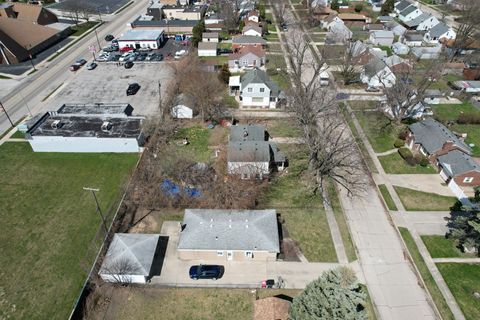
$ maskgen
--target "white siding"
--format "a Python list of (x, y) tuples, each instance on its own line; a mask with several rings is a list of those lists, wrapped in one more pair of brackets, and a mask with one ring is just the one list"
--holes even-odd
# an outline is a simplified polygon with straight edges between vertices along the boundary
[(159, 48), (160, 44), (160, 42), (158, 41), (119, 41), (119, 48), (121, 49), (125, 47), (129, 47), (136, 48), (136, 44), (139, 44), (141, 48), (149, 48), (154, 49)]
[(242, 102), (243, 102), (243, 106), (248, 106), (265, 107), (269, 107), (270, 103), (270, 98), (268, 97), (243, 97)]
[(125, 280), (124, 284), (125, 283), (135, 283), (144, 284), (148, 281), (146, 281), (146, 277), (142, 275), (116, 275), (104, 274), (100, 274), (101, 278), (106, 282), (117, 282), (121, 279), (122, 281)]
[(135, 138), (106, 138), (84, 137), (72, 137), (50, 136), (34, 136), (28, 140), (34, 152), (74, 152), (97, 153), (136, 153), (141, 151), (137, 141)]
[(241, 175), (244, 174), (248, 176), (245, 178), (254, 178), (256, 174), (265, 175), (269, 175), (269, 162), (228, 162), (228, 174), (239, 174)]
[(198, 56), (202, 57), (202, 56), (206, 57), (211, 56), (217, 56), (217, 50), (200, 50), (199, 48), (198, 52)]
[(257, 36), (261, 37), (262, 36), (261, 33), (260, 33), (253, 29), (250, 29), (243, 33), (245, 35), (253, 36)]

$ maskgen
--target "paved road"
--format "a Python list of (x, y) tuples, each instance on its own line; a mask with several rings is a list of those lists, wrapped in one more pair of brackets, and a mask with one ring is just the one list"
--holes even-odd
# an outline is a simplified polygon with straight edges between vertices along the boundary
[(412, 269), (412, 265), (405, 257), (404, 248), (398, 234), (389, 218), (388, 213), (379, 197), (377, 190), (371, 178), (366, 176), (368, 183), (363, 194), (353, 198), (348, 196), (346, 190), (341, 189), (340, 197), (354, 241), (358, 250), (359, 261), (371, 296), (381, 319), (435, 319), (436, 315), (423, 288), (420, 287), (418, 278)]
[[(46, 106), (42, 100), (57, 87), (75, 76), (75, 73), (68, 71), (68, 66), (81, 56), (89, 60), (92, 56), (88, 51), (88, 46), (96, 43), (95, 33), (92, 32), (69, 49), (56, 59), (50, 62), (46, 62), (38, 66), (39, 71), (26, 79), (9, 94), (8, 94), (1, 100), (8, 113), (14, 122), (24, 117), (28, 112), (26, 105), (27, 102), (33, 113), (39, 112), (45, 110)], [(131, 21), (142, 12), (144, 11), (148, 3), (148, 0), (135, 0), (134, 4), (123, 11), (111, 21), (106, 23), (96, 30), (102, 46), (107, 44), (102, 40), (106, 34), (112, 34), (117, 35), (123, 32), (127, 23)], [(10, 125), (5, 115), (0, 112), (0, 134), (10, 127)]]

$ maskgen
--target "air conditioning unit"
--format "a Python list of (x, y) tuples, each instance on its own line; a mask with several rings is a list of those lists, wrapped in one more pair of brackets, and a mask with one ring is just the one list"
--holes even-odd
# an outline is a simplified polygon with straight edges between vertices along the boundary
[(61, 120), (54, 120), (51, 125), (52, 129), (57, 129), (62, 127), (63, 126), (63, 122), (62, 124)]
[(109, 132), (112, 128), (112, 124), (110, 122), (106, 121), (104, 121), (101, 126), (101, 130), (104, 132)]

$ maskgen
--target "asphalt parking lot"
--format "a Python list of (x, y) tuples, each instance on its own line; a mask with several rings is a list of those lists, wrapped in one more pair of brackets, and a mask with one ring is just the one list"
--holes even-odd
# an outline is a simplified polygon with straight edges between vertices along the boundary
[[(48, 104), (50, 110), (55, 110), (65, 103), (129, 103), (133, 106), (135, 115), (143, 115), (148, 116), (158, 112), (159, 104), (159, 83), (161, 84), (162, 94), (164, 96), (170, 80), (172, 72), (171, 62), (162, 62), (161, 63), (143, 64), (135, 63), (132, 69), (126, 69), (122, 66), (118, 66), (115, 64), (99, 64), (95, 70), (87, 70), (85, 66), (73, 73), (72, 79), (50, 98)], [(141, 87), (136, 95), (126, 96), (126, 90), (129, 84), (134, 82), (139, 83)]]
[[(177, 51), (184, 50), (188, 51), (188, 46), (176, 41), (172, 38), (169, 38), (161, 47), (160, 49), (140, 52), (138, 53), (150, 54), (148, 53), (162, 54), (164, 58), (163, 60), (173, 60), (174, 55)], [(118, 52), (112, 52), (109, 61), (111, 62), (118, 61), (119, 57), (124, 53), (116, 51)], [(157, 61), (135, 61), (140, 63), (145, 62), (159, 62)], [(98, 62), (103, 63), (102, 60)]]
[[(110, 14), (121, 8), (123, 6), (129, 1), (127, 0), (85, 0), (88, 6), (92, 12), (99, 12), (102, 14)], [(47, 7), (54, 9), (63, 10), (68, 10), (68, 3), (61, 2), (55, 3)]]

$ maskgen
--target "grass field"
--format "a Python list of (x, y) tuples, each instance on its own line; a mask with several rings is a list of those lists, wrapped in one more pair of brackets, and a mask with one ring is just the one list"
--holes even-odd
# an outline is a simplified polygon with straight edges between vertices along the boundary
[(475, 156), (480, 157), (480, 125), (468, 124), (470, 125), (464, 125), (456, 124), (451, 127), (451, 129), (458, 133), (466, 133), (468, 137), (464, 140), (468, 144), (472, 144), (476, 145), (472, 148), (472, 155)]
[(320, 197), (312, 194), (305, 182), (306, 178), (302, 175), (307, 166), (307, 155), (302, 145), (285, 145), (283, 144), (278, 146), (288, 156), (290, 165), (287, 173), (273, 179), (265, 197), (260, 203), (261, 208), (275, 208), (285, 221), (286, 226), (291, 238), (295, 240), (299, 245), (301, 250), (308, 260), (314, 262), (336, 262), (337, 258), (323, 206), (322, 202)]
[(395, 186), (394, 187), (396, 191), (407, 211), (448, 211), (450, 207), (454, 205), (457, 201), (456, 197), (451, 197), (443, 196), (435, 194), (423, 192), (401, 187)]
[(355, 112), (355, 115), (368, 139), (372, 146), (375, 152), (384, 152), (390, 150), (394, 148), (394, 143), (397, 138), (398, 134), (402, 129), (398, 127), (393, 127), (393, 125), (388, 125), (389, 121), (385, 116), (378, 112)]
[(437, 266), (444, 279), (464, 314), (467, 320), (480, 319), (480, 304), (478, 299), (473, 296), (473, 292), (479, 292), (480, 284), (480, 265), (476, 264), (439, 263)]
[(455, 319), (443, 296), (438, 287), (429, 270), (422, 257), (415, 243), (413, 238), (407, 228), (399, 228), (399, 230), (405, 243), (420, 274), (427, 287), (430, 294), (435, 304), (441, 315), (444, 320), (451, 320)]
[(398, 210), (386, 186), (382, 184), (380, 185), (378, 185), (378, 187), (385, 202), (389, 210), (396, 211)]
[(267, 130), (269, 134), (273, 137), (292, 137), (297, 138), (302, 136), (301, 130), (292, 119), (277, 119), (268, 121), (267, 126)]
[(378, 102), (377, 101), (363, 100), (351, 100), (353, 101), (348, 101), (349, 106), (354, 110), (356, 111), (359, 110), (372, 109), (376, 109), (378, 104)]
[(210, 133), (209, 129), (198, 125), (194, 126), (180, 129), (175, 136), (179, 145), (181, 145), (182, 139), (186, 137), (188, 140), (189, 144), (185, 146), (181, 146), (188, 152), (192, 152), (194, 155), (197, 161), (204, 162), (208, 161), (212, 157), (212, 152), (208, 149)]
[(436, 174), (437, 170), (430, 164), (425, 167), (418, 165), (412, 166), (408, 165), (406, 161), (400, 156), (398, 152), (397, 152), (384, 156), (379, 156), (378, 158), (384, 169), (387, 174)]
[[(0, 195), (0, 216), (2, 220), (0, 236), (1, 250), (0, 268), (1, 278), (0, 291), (4, 293), (0, 307), (1, 318), (28, 319), (66, 319), (86, 277), (80, 263), (85, 256), (87, 249), (100, 225), (100, 218), (96, 212), (92, 194), (81, 189), (85, 186), (99, 188), (97, 195), (104, 213), (120, 196), (120, 186), (126, 181), (138, 158), (137, 154), (75, 154), (53, 153), (33, 153), (28, 143), (18, 142), (10, 142), (0, 146), (0, 184), (2, 188)], [(15, 310), (10, 309), (15, 304)]]
[(337, 190), (331, 182), (329, 185), (328, 192), (330, 200), (330, 204), (333, 210), (337, 224), (339, 228), (345, 249), (346, 254), (349, 262), (355, 261), (357, 258), (353, 242), (347, 223), (343, 210), (341, 206)]
[(422, 240), (427, 248), (432, 258), (456, 258), (475, 257), (471, 254), (464, 253), (457, 248), (454, 240), (445, 238), (445, 236), (437, 235), (429, 235), (427, 236), (421, 236)]
[(465, 113), (480, 113), (480, 111), (476, 108), (471, 103), (467, 102), (462, 104), (446, 104), (432, 105), (432, 109), (434, 113), (435, 118), (443, 122), (451, 120), (456, 120), (460, 114)]
[(86, 22), (72, 27), (72, 30), (75, 32), (71, 35), (74, 36), (80, 36), (93, 27), (99, 23), (96, 22)]
[[(133, 288), (118, 288), (113, 297), (112, 304), (107, 315), (106, 319), (153, 319), (160, 315), (162, 320), (192, 319), (219, 320), (236, 319), (240, 320), (251, 319), (253, 315), (253, 304), (255, 300), (255, 294), (247, 289), (231, 289), (185, 288), (151, 288), (147, 289)], [(258, 292), (260, 298), (282, 294), (292, 297), (296, 296), (300, 290), (287, 290), (265, 289)]]

